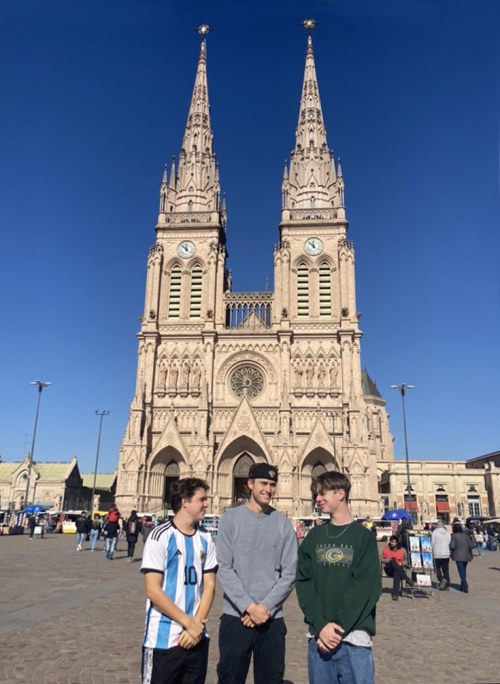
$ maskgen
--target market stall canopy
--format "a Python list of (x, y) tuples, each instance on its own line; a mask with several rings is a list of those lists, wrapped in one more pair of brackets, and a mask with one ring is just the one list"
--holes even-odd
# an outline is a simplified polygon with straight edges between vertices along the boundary
[(412, 520), (412, 516), (404, 509), (396, 509), (394, 510), (388, 511), (383, 515), (381, 519), (390, 521), (395, 520), (399, 520), (403, 519)]
[(24, 509), (23, 513), (34, 514), (44, 513), (46, 510), (44, 506), (39, 504), (32, 504)]

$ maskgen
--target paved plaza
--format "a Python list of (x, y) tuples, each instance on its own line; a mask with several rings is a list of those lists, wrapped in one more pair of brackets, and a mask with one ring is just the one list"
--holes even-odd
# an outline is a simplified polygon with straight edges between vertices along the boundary
[[(113, 561), (108, 561), (101, 550), (76, 552), (76, 537), (72, 535), (50, 535), (42, 540), (23, 537), (0, 536), (0, 683), (31, 682), (38, 684), (139, 684), (140, 656), (144, 609), (143, 582), (139, 572), (140, 562), (126, 563), (125, 541), (120, 541)], [(424, 595), (392, 602), (387, 579), (378, 609), (378, 632), (374, 644), (377, 683), (474, 684), (500, 682), (499, 652), (500, 636), (500, 552), (486, 552), (483, 558), (475, 560), (469, 567), (470, 594), (465, 595), (456, 590), (458, 577), (455, 566), (451, 570), (453, 588), (448, 592), (435, 592), (432, 598)], [(288, 628), (286, 684), (307, 684), (305, 627), (294, 595), (286, 603), (285, 614)], [(208, 684), (216, 683), (217, 637), (221, 598), (220, 590), (208, 624), (212, 640)], [(139, 559), (143, 545), (140, 541), (137, 548)]]

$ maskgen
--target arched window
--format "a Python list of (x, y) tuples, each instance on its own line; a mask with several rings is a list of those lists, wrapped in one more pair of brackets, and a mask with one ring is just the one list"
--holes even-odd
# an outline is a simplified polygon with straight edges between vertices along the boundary
[(192, 212), (193, 210), (193, 204), (192, 200), (189, 200), (188, 205), (188, 212)]
[(201, 318), (202, 279), (202, 271), (201, 266), (197, 265), (192, 269), (191, 276), (190, 307), (190, 318)]
[(174, 319), (179, 318), (180, 306), (181, 284), (181, 271), (180, 266), (176, 265), (171, 269), (170, 280), (169, 305), (168, 312), (168, 317)]
[(309, 316), (309, 271), (307, 265), (302, 263), (298, 266), (297, 273), (297, 316)]
[(320, 316), (331, 316), (331, 273), (329, 263), (322, 263), (319, 268), (319, 302)]

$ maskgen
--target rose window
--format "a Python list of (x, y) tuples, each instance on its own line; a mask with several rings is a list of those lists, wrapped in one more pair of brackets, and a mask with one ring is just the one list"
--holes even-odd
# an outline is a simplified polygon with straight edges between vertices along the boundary
[(256, 397), (258, 395), (262, 392), (264, 384), (264, 379), (262, 373), (256, 368), (252, 366), (242, 366), (233, 372), (230, 379), (230, 385), (232, 390), (237, 396), (241, 396), (245, 395), (250, 398)]

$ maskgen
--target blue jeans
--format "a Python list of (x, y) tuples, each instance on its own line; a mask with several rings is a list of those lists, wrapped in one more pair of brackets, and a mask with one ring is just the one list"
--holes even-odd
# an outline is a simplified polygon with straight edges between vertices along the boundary
[(468, 585), (466, 577), (466, 574), (467, 562), (460, 561), (456, 561), (457, 568), (459, 575), (461, 583), (461, 590), (468, 589)]
[(320, 652), (317, 646), (316, 639), (312, 638), (309, 642), (308, 651), (308, 671), (310, 684), (374, 684), (374, 667), (371, 648), (360, 647), (351, 645), (342, 641), (337, 648), (326, 654)]
[(112, 538), (107, 537), (106, 540), (106, 547), (105, 545), (106, 553), (106, 557), (112, 559), (116, 547), (117, 541), (117, 537), (110, 537)]
[(81, 533), (77, 532), (77, 546), (83, 545), (84, 541), (85, 543), (86, 534), (85, 532)]
[(483, 542), (476, 542), (476, 547), (478, 552), (478, 556), (482, 556), (484, 552), (483, 546)]
[(96, 546), (98, 537), (99, 531), (98, 529), (92, 529), (90, 532), (91, 550), (94, 551)]

